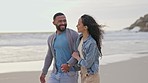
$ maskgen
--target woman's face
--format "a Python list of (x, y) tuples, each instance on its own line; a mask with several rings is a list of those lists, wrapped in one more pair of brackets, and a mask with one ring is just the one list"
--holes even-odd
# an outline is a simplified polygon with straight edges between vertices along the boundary
[(86, 29), (87, 28), (83, 25), (81, 17), (78, 21), (78, 23), (76, 27), (77, 27), (78, 32), (79, 32), (83, 33)]

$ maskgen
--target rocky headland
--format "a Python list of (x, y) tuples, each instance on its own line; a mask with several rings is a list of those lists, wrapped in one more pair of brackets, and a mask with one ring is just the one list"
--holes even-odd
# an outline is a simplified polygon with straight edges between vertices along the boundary
[(144, 15), (143, 17), (141, 17), (138, 19), (132, 24), (128, 27), (124, 29), (130, 30), (133, 30), (134, 28), (139, 27), (139, 30), (138, 31), (144, 32), (148, 32), (148, 14)]

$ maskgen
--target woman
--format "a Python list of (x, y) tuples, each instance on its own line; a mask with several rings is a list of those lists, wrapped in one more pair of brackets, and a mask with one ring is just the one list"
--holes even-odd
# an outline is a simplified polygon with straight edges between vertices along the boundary
[(99, 74), (99, 56), (102, 57), (101, 48), (101, 44), (103, 36), (102, 37), (103, 31), (101, 29), (101, 25), (97, 24), (97, 23), (94, 19), (94, 18), (88, 15), (83, 15), (78, 21), (77, 27), (78, 31), (79, 32), (81, 33), (78, 38), (77, 42), (76, 46), (77, 45), (78, 52), (74, 52), (72, 55), (74, 58), (78, 60), (78, 66), (82, 67), (81, 68), (81, 73), (80, 71), (81, 77), (81, 83), (100, 83)]

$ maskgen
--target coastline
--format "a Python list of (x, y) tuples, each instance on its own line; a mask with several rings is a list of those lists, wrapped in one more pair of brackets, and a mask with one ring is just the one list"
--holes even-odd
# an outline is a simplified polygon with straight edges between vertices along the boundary
[[(100, 67), (100, 71), (101, 83), (147, 83), (148, 81), (147, 76), (148, 78), (148, 71), (147, 73), (148, 67), (148, 66), (146, 66), (148, 63), (148, 56), (144, 56), (144, 57), (129, 59), (129, 60), (113, 63), (112, 63), (105, 65), (101, 65)], [(0, 73), (0, 83), (40, 83), (39, 80), (39, 78), (41, 71), (27, 71), (25, 72), (20, 72), (4, 73)], [(47, 78), (48, 80), (48, 76), (47, 74)], [(79, 80), (80, 82), (80, 79)]]

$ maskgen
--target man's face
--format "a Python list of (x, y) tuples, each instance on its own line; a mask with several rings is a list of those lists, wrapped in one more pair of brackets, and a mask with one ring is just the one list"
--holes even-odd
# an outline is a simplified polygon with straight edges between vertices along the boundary
[(57, 29), (58, 30), (62, 32), (65, 31), (65, 30), (67, 26), (67, 24), (66, 17), (63, 15), (59, 16), (57, 16), (53, 22), (54, 26), (55, 25)]

